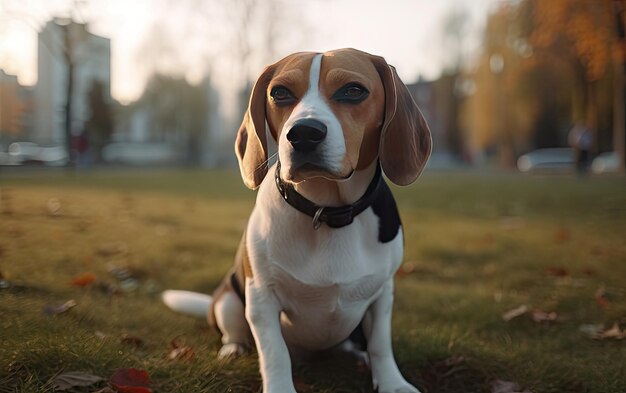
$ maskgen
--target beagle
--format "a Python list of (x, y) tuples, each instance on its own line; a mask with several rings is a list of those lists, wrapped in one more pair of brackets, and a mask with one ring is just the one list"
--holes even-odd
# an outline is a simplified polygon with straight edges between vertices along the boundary
[[(395, 201), (382, 175), (397, 185), (408, 185), (419, 177), (431, 152), (431, 135), (426, 122), (395, 70), (383, 58), (352, 49), (343, 49), (322, 53), (295, 53), (266, 68), (252, 89), (249, 106), (237, 135), (235, 149), (244, 183), (248, 188), (258, 189), (257, 200), (235, 258), (235, 265), (212, 297), (181, 291), (165, 291), (163, 298), (167, 305), (177, 311), (205, 315), (222, 334), (221, 358), (241, 354), (253, 341), (257, 346), (264, 393), (294, 393), (290, 355), (300, 350), (321, 350), (342, 346), (348, 348), (360, 341), (369, 359), (374, 387), (381, 393), (420, 392), (403, 378), (393, 357), (391, 334), (394, 276), (403, 259), (403, 233)], [(268, 154), (267, 131), (277, 143), (277, 163), (270, 167)]]

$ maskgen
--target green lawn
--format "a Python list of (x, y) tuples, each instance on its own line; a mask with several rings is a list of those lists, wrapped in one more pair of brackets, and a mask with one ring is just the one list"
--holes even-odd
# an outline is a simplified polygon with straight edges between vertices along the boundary
[[(148, 370), (156, 392), (260, 392), (260, 381), (255, 353), (229, 363), (215, 360), (220, 337), (203, 322), (172, 313), (159, 302), (159, 291), (170, 287), (210, 293), (228, 269), (254, 200), (254, 193), (245, 189), (235, 171), (117, 171), (0, 173), (0, 271), (6, 282), (0, 290), (0, 392), (50, 392), (54, 375), (72, 370), (92, 373), (107, 379), (118, 368), (133, 367)], [(580, 330), (583, 325), (601, 324), (607, 329), (615, 323), (626, 329), (626, 180), (612, 177), (579, 180), (566, 177), (426, 173), (413, 187), (394, 189), (404, 222), (406, 243), (405, 273), (397, 277), (393, 335), (396, 357), (404, 375), (424, 392), (490, 392), (492, 380), (514, 381), (531, 392), (626, 392), (626, 340), (594, 340)], [(300, 392), (372, 392), (368, 374), (351, 360), (327, 355), (295, 366), (294, 377)], [(521, 305), (557, 314), (557, 321), (534, 323), (529, 312), (506, 323), (501, 314)], [(192, 361), (168, 359), (171, 341), (176, 338), (195, 351)], [(59, 305), (72, 298), (78, 305), (65, 313), (47, 316), (42, 310), (47, 305)], [(97, 280), (87, 287), (72, 285), (72, 279), (91, 272)], [(93, 392), (107, 385), (103, 382), (75, 392)], [(122, 340), (125, 334), (141, 339), (140, 347), (131, 339)], [(122, 280), (125, 268), (134, 280)]]

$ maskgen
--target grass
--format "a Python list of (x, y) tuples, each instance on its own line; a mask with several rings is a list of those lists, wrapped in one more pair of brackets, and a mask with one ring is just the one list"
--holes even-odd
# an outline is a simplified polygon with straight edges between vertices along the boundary
[[(171, 313), (158, 301), (161, 289), (180, 288), (210, 293), (230, 266), (241, 233), (254, 202), (254, 193), (245, 190), (236, 173), (225, 171), (116, 171), (64, 173), (23, 172), (0, 174), (0, 271), (11, 285), (0, 290), (0, 392), (52, 392), (51, 380), (62, 371), (87, 371), (107, 379), (117, 369), (127, 367), (147, 369), (157, 392), (260, 392), (260, 381), (255, 353), (229, 363), (215, 360), (220, 338), (205, 323)], [(427, 173), (414, 187), (394, 189), (405, 225), (406, 252), (405, 273), (397, 278), (393, 341), (398, 362), (405, 376), (424, 392), (490, 392), (490, 382), (497, 379), (514, 381), (531, 392), (626, 392), (626, 340), (591, 340), (580, 332), (581, 324), (626, 325), (626, 186), (620, 178), (523, 177), (506, 175), (448, 174)], [(294, 376), (300, 392), (372, 392), (368, 374), (348, 359), (327, 355), (295, 366)], [(526, 315), (505, 323), (500, 315), (522, 304), (559, 314), (558, 322), (536, 323)], [(194, 349), (193, 361), (168, 360), (169, 342), (176, 338)], [(78, 306), (61, 315), (47, 316), (41, 311), (45, 305), (62, 303), (73, 298)], [(71, 286), (72, 279), (87, 272), (93, 273), (100, 284), (83, 287)], [(136, 280), (133, 287), (109, 272), (114, 268), (129, 268)], [(141, 347), (120, 339), (126, 334), (142, 339)], [(102, 383), (75, 392), (92, 392), (106, 383)], [(600, 303), (594, 298), (600, 289), (605, 294)]]

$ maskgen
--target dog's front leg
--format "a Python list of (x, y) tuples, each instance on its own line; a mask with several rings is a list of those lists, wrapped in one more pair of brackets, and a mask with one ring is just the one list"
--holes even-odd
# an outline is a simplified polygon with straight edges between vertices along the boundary
[(393, 277), (385, 283), (380, 296), (369, 308), (364, 321), (364, 330), (367, 340), (367, 350), (370, 357), (370, 361), (374, 388), (378, 388), (378, 393), (421, 393), (417, 389), (406, 381), (401, 374), (398, 368), (393, 355), (391, 336), (391, 319), (393, 303)]
[(254, 279), (246, 279), (246, 296), (247, 300), (246, 311), (246, 317), (255, 340), (259, 359), (264, 393), (296, 393), (292, 377), (290, 355), (281, 331), (280, 318), (281, 307), (275, 295), (271, 289), (256, 285)]

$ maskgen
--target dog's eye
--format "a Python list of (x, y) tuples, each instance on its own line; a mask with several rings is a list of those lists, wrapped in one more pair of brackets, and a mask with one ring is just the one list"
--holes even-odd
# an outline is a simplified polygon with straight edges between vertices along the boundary
[(339, 102), (351, 103), (356, 104), (361, 102), (367, 98), (369, 94), (369, 92), (366, 88), (359, 84), (355, 83), (350, 83), (345, 85), (336, 91), (332, 98), (336, 101)]
[(281, 105), (285, 105), (293, 103), (295, 101), (295, 97), (290, 90), (283, 86), (276, 86), (271, 89), (270, 95), (276, 104)]

